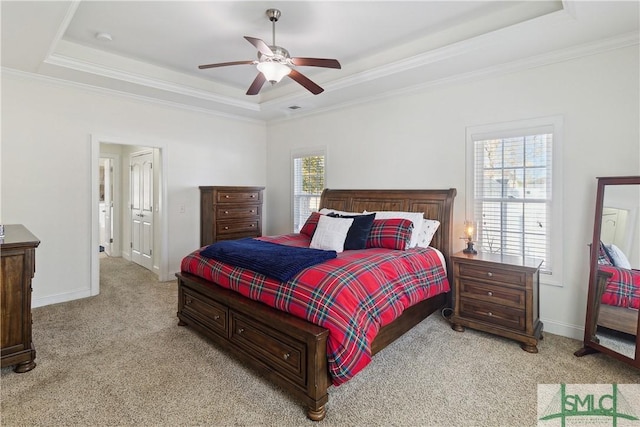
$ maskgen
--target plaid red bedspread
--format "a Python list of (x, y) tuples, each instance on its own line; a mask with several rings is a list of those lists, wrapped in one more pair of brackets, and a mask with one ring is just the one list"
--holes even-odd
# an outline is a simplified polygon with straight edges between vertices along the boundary
[[(326, 328), (330, 331), (327, 347), (328, 364), (333, 384), (338, 385), (350, 379), (371, 361), (371, 344), (381, 327), (393, 321), (407, 308), (418, 302), (449, 290), (449, 283), (438, 252), (432, 248), (418, 248), (402, 251), (376, 248), (341, 252), (336, 258), (303, 270), (287, 282), (280, 282), (255, 272), (232, 266), (199, 255), (200, 249), (182, 259), (181, 270), (198, 276), (273, 307)], [(311, 239), (299, 233), (279, 236), (260, 238), (267, 241), (294, 246), (308, 247)]]
[(598, 265), (598, 269), (612, 274), (612, 276), (607, 282), (605, 290), (601, 300), (604, 304), (636, 309), (640, 309), (640, 270), (630, 270), (608, 265)]

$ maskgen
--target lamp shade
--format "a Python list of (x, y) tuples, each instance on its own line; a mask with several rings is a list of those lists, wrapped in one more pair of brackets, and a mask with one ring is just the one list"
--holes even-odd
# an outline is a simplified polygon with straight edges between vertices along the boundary
[(266, 61), (268, 62), (261, 62), (257, 64), (257, 69), (262, 72), (265, 77), (269, 82), (274, 83), (280, 82), (282, 78), (287, 75), (291, 72), (291, 68), (283, 64), (276, 62)]

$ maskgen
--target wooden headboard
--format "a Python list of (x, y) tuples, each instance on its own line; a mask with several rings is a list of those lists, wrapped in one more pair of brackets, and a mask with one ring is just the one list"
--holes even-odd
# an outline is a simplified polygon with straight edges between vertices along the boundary
[(453, 252), (453, 202), (457, 192), (455, 188), (440, 190), (345, 190), (325, 189), (321, 195), (320, 208), (327, 208), (351, 212), (376, 211), (384, 211), (423, 212), (426, 219), (438, 220), (441, 224), (434, 236), (431, 245), (442, 252), (447, 262), (449, 277), (451, 282), (451, 265), (450, 256)]

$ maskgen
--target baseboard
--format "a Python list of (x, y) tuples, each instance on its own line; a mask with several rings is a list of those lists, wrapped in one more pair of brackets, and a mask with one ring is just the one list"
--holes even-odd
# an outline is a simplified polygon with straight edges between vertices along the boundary
[(91, 289), (87, 289), (83, 290), (77, 291), (67, 293), (59, 294), (41, 298), (32, 298), (32, 308), (35, 308), (54, 304), (66, 302), (79, 299), (86, 298), (91, 296)]
[(540, 318), (544, 325), (543, 331), (553, 334), (582, 341), (584, 337), (584, 327), (582, 326), (572, 325)]
[[(549, 333), (582, 341), (584, 337), (584, 327), (580, 326), (572, 325), (546, 319), (541, 319), (544, 325), (543, 331)], [(32, 301), (32, 308), (40, 307), (48, 305), (66, 302), (91, 296), (90, 289), (77, 291), (40, 298), (34, 298)], [(170, 272), (167, 280), (174, 280), (176, 272)]]

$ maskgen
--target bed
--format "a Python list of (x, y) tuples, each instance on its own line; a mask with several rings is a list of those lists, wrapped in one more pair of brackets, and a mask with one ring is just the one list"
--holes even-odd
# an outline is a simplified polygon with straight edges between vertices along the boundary
[(597, 299), (600, 303), (597, 319), (597, 325), (636, 336), (638, 324), (638, 310), (640, 306), (640, 270), (627, 269), (608, 264), (599, 264), (597, 280), (598, 290)]
[[(196, 275), (183, 271), (178, 274), (178, 311), (179, 325), (189, 327), (205, 336), (290, 393), (304, 404), (309, 418), (317, 422), (325, 417), (329, 386), (336, 382), (330, 371), (327, 350), (330, 331), (323, 327), (256, 301)], [(349, 212), (398, 211), (423, 213), (425, 218), (440, 221), (440, 226), (433, 237), (430, 246), (439, 250), (444, 257), (447, 279), (451, 282), (452, 225), (453, 203), (456, 193), (456, 189), (436, 190), (338, 190), (324, 189), (319, 206), (326, 208)], [(371, 343), (370, 354), (374, 355), (431, 314), (438, 311), (449, 303), (449, 293), (439, 293), (405, 309), (399, 317), (379, 329)]]

